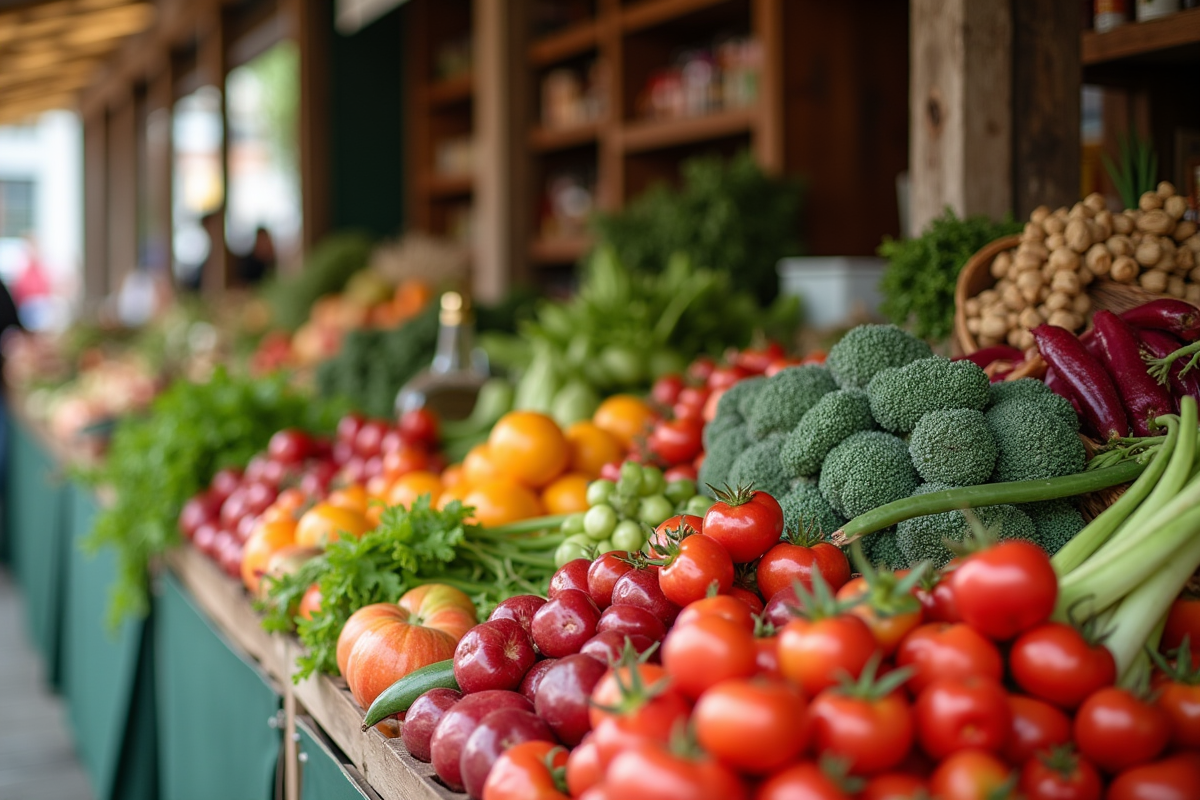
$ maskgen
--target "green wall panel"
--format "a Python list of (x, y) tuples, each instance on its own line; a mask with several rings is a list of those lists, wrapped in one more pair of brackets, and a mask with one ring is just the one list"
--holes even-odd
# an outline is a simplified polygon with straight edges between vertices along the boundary
[(378, 795), (363, 790), (352, 776), (345, 771), (341, 756), (326, 742), (321, 734), (315, 732), (304, 719), (297, 719), (297, 731), (299, 735), (300, 781), (300, 800), (373, 800)]

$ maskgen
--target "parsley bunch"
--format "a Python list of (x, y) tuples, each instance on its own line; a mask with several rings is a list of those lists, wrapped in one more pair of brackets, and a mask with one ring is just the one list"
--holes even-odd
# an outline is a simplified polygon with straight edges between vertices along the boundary
[[(456, 500), (439, 510), (432, 507), (429, 495), (423, 495), (408, 509), (395, 505), (384, 510), (379, 527), (357, 539), (345, 534), (294, 573), (269, 578), (268, 600), (258, 606), (267, 613), (262, 626), (271, 631), (289, 631), (294, 626), (307, 651), (297, 658), (296, 682), (318, 671), (337, 675), (336, 652), (338, 638), (347, 620), (358, 609), (374, 603), (396, 603), (407, 590), (426, 583), (445, 583), (467, 592), (483, 612), (505, 598), (520, 593), (541, 593), (554, 571), (553, 550), (562, 540), (561, 533), (520, 538), (517, 534), (544, 526), (542, 520), (501, 528), (486, 529), (466, 521), (473, 511)], [(295, 619), (294, 611), (305, 591), (315, 582), (321, 593), (321, 608), (309, 619)]]

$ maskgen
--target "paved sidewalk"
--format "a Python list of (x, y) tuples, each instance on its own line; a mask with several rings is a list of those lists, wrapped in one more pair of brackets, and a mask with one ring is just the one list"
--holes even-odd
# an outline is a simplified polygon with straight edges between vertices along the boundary
[(0, 800), (92, 800), (93, 794), (85, 773), (75, 755), (72, 741), (64, 720), (65, 709), (60, 699), (49, 692), (45, 684), (40, 658), (31, 648), (25, 635), (22, 601), (10, 574), (0, 568)]

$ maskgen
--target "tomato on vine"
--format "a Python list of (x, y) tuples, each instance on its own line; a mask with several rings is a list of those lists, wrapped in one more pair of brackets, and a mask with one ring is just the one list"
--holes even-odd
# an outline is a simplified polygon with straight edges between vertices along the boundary
[(914, 706), (917, 736), (922, 749), (932, 758), (940, 760), (960, 750), (973, 749), (999, 753), (1007, 741), (1011, 727), (1011, 713), (1003, 687), (995, 680), (978, 675), (960, 679), (939, 679), (927, 686), (918, 696)]
[(799, 689), (784, 681), (776, 679), (752, 678), (727, 680), (713, 686), (701, 696), (693, 712), (692, 719), (700, 745), (722, 762), (738, 770), (754, 774), (765, 774), (787, 765), (806, 749), (809, 737), (809, 726), (806, 716), (807, 703)]
[(734, 576), (734, 566), (729, 554), (718, 540), (703, 534), (694, 533), (686, 536), (677, 542), (669, 542), (665, 547), (665, 560), (659, 573), (659, 585), (665, 597), (678, 605), (684, 606), (707, 597), (711, 587), (719, 594), (728, 592), (732, 585)]
[(1011, 792), (1006, 790), (1013, 782), (1006, 765), (993, 755), (982, 750), (963, 750), (953, 754), (940, 763), (931, 776), (929, 783), (931, 794), (940, 800), (987, 800), (998, 797), (1011, 797)]
[(1018, 786), (1027, 800), (1100, 800), (1103, 790), (1101, 778), (1095, 767), (1076, 753), (1072, 747), (1066, 746), (1041, 753), (1027, 761), (1021, 772)]
[(971, 555), (952, 573), (951, 582), (955, 604), (964, 621), (995, 641), (1006, 641), (1047, 620), (1053, 612), (1058, 593), (1058, 578), (1044, 550), (1032, 543), (1021, 540), (1006, 540)]
[(744, 487), (727, 489), (717, 492), (717, 502), (705, 513), (703, 525), (704, 533), (721, 543), (735, 563), (746, 563), (759, 558), (778, 542), (784, 530), (783, 512), (777, 500), (767, 493)]
[(724, 680), (750, 677), (756, 672), (757, 667), (753, 633), (737, 623), (716, 615), (703, 615), (686, 625), (675, 625), (663, 642), (661, 654), (663, 666), (681, 694), (695, 700), (711, 687)]
[(808, 709), (816, 751), (845, 761), (850, 772), (859, 775), (869, 775), (892, 769), (902, 762), (911, 748), (914, 737), (913, 717), (906, 697), (899, 689), (908, 676), (908, 670), (897, 670), (877, 678), (877, 672), (880, 661), (877, 653), (863, 669), (858, 680), (844, 678), (838, 686), (824, 690), (813, 699)]
[(567, 763), (567, 751), (557, 744), (541, 741), (530, 741), (517, 744), (506, 750), (493, 765), (484, 785), (482, 795), (483, 800), (567, 800), (566, 787), (560, 777), (560, 771)]
[(845, 612), (833, 597), (823, 579), (816, 572), (811, 593), (800, 586), (795, 587), (798, 604), (796, 609), (798, 616), (784, 624), (778, 635), (778, 657), (780, 673), (802, 687), (807, 696), (811, 697), (837, 684), (842, 673), (857, 679), (870, 659), (880, 650), (870, 629), (862, 619)]
[(606, 771), (605, 785), (611, 796), (623, 800), (736, 800), (746, 797), (746, 789), (737, 775), (728, 767), (701, 753), (678, 753), (657, 742), (644, 742), (626, 750), (615, 757)]
[(690, 703), (674, 686), (665, 669), (658, 665), (647, 663), (628, 645), (622, 658), (594, 687), (590, 700), (589, 716), (593, 729), (593, 738), (601, 766), (605, 768), (617, 754), (632, 744), (647, 739), (663, 743), (668, 742), (676, 726), (686, 721), (690, 712)]
[(1015, 640), (1009, 654), (1009, 666), (1014, 680), (1026, 693), (1068, 709), (1077, 708), (1086, 698), (1101, 688), (1112, 685), (1116, 679), (1116, 663), (1112, 654), (1103, 644), (1104, 635), (1097, 630), (1095, 618), (1082, 622), (1079, 628), (1058, 622), (1048, 622), (1026, 631)]
[(828, 585), (836, 592), (849, 581), (851, 573), (850, 565), (842, 551), (825, 540), (811, 527), (801, 532), (785, 533), (783, 540), (773, 546), (763, 555), (756, 568), (756, 582), (763, 596), (769, 599), (781, 590), (790, 588), (797, 581), (810, 590), (812, 585), (811, 576), (813, 570), (819, 570)]
[(1168, 652), (1178, 649), (1186, 636), (1190, 644), (1191, 653), (1194, 659), (1200, 659), (1200, 597), (1184, 594), (1177, 598), (1172, 604), (1168, 612), (1160, 644), (1160, 651)]
[(1003, 752), (1006, 762), (1015, 765), (1022, 765), (1039, 752), (1069, 743), (1072, 736), (1071, 721), (1061, 709), (1036, 698), (1010, 694), (1007, 699), (1011, 717), (1010, 733)]
[(1200, 665), (1193, 660), (1189, 636), (1185, 635), (1178, 649), (1173, 652), (1173, 662), (1154, 652), (1152, 656), (1162, 675), (1155, 683), (1155, 704), (1169, 717), (1171, 733), (1171, 744), (1178, 748), (1200, 750)]
[(906, 573), (874, 569), (866, 559), (860, 559), (862, 575), (847, 582), (836, 594), (836, 598), (847, 607), (849, 612), (865, 621), (886, 656), (894, 653), (903, 639), (922, 622), (921, 606), (912, 593), (923, 572), (921, 567)]
[(909, 633), (901, 643), (895, 655), (896, 666), (912, 668), (913, 673), (908, 685), (910, 691), (918, 693), (935, 680), (945, 678), (961, 679), (973, 676), (983, 676), (999, 682), (1004, 677), (1004, 668), (1000, 653), (995, 644), (981, 635), (968, 625), (957, 623), (936, 622), (923, 624)]
[(1171, 735), (1171, 723), (1167, 713), (1138, 693), (1117, 687), (1107, 687), (1099, 690), (1084, 701), (1077, 710), (1074, 722), (1074, 739), (1082, 755), (1105, 771), (1115, 773), (1155, 759), (1167, 745)]

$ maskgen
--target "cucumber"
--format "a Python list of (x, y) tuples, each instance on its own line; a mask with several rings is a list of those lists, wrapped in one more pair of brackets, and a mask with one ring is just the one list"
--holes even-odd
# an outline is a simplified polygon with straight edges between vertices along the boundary
[(373, 701), (366, 714), (361, 730), (365, 732), (382, 720), (392, 715), (407, 711), (416, 699), (429, 690), (436, 688), (448, 688), (456, 690), (460, 688), (454, 676), (453, 659), (447, 659), (418, 669), (402, 677), (385, 690)]

